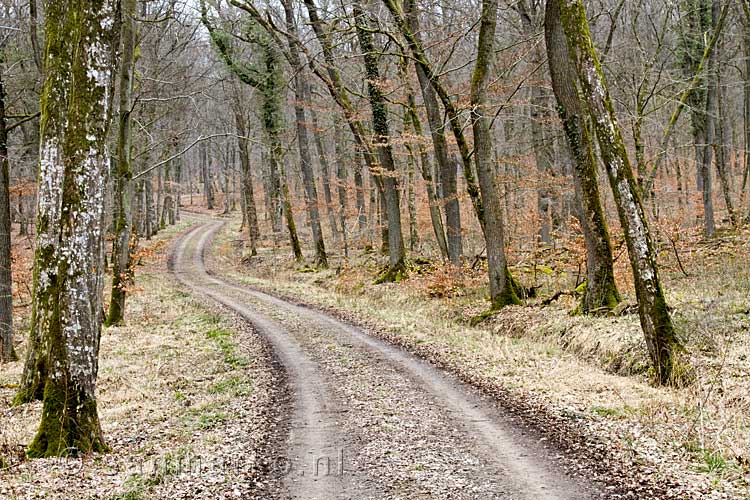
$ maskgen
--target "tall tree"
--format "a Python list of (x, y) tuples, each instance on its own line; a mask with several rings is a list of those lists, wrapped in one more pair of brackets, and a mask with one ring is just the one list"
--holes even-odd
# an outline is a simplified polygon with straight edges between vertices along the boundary
[[(707, 88), (705, 94), (705, 109), (702, 117), (703, 133), (703, 142), (698, 146), (701, 150), (699, 169), (699, 184), (702, 189), (702, 196), (704, 215), (704, 235), (711, 238), (715, 232), (715, 226), (713, 202), (713, 193), (712, 164), (717, 125), (718, 95), (718, 45), (711, 53), (709, 57), (706, 77), (707, 81)], [(711, 8), (711, 23), (714, 31), (718, 22), (720, 8), (718, 0), (713, 0)]]
[[(45, 67), (46, 77), (41, 102), (41, 141), (34, 280), (30, 341), (37, 344), (30, 347), (25, 372), (33, 371), (44, 374), (38, 387), (29, 387), (25, 375), (20, 392), (37, 396), (43, 393), (42, 419), (38, 431), (27, 452), (32, 457), (67, 455), (105, 450), (105, 445), (98, 417), (95, 391), (102, 317), (104, 192), (108, 162), (106, 143), (110, 117), (107, 107), (115, 40), (115, 4), (107, 0), (82, 0), (72, 3), (49, 0), (45, 3), (45, 30), (46, 36)], [(35, 350), (43, 354), (37, 357), (33, 355)]]
[(268, 141), (268, 160), (270, 173), (268, 193), (272, 224), (276, 233), (276, 215), (280, 199), (287, 226), (292, 252), (296, 261), (301, 262), (303, 258), (292, 210), (289, 191), (285, 173), (281, 135), (283, 128), (282, 97), (284, 90), (282, 75), (280, 47), (254, 18), (248, 26), (247, 39), (259, 49), (259, 64), (236, 60), (228, 34), (215, 27), (209, 18), (206, 3), (201, 0), (201, 19), (222, 59), (230, 71), (238, 77), (241, 82), (254, 88), (258, 91), (261, 102), (261, 119)]
[(669, 383), (682, 374), (675, 372), (676, 355), (683, 349), (674, 330), (659, 278), (655, 250), (621, 131), (592, 39), (583, 0), (548, 0), (548, 2), (557, 2), (570, 56), (575, 66), (577, 79), (580, 86), (580, 97), (585, 102), (596, 133), (602, 160), (605, 166), (613, 193), (628, 250), (633, 274), (641, 324), (649, 351), (656, 379), (662, 383)]
[(284, 0), (283, 4), (285, 12), (287, 32), (292, 35), (289, 39), (289, 59), (294, 75), (295, 99), (295, 113), (297, 128), (297, 140), (305, 194), (305, 198), (312, 234), (315, 251), (315, 265), (327, 269), (328, 263), (320, 220), (318, 197), (311, 155), (307, 121), (304, 104), (307, 100), (308, 88), (307, 75), (301, 60), (294, 10), (290, 0)]
[(579, 205), (581, 227), (584, 235), (587, 268), (585, 292), (580, 306), (583, 313), (605, 312), (615, 307), (620, 300), (615, 281), (612, 250), (597, 180), (597, 163), (594, 154), (594, 134), (590, 127), (587, 110), (580, 98), (580, 86), (577, 81), (576, 70), (570, 57), (564, 32), (560, 19), (559, 7), (557, 1), (548, 1), (545, 15), (545, 35), (548, 63), (554, 92), (558, 105), (558, 112), (569, 144), (573, 162), (573, 177), (576, 195)]
[(516, 294), (512, 278), (508, 269), (505, 252), (504, 229), (502, 205), (496, 179), (492, 137), (490, 131), (490, 117), (488, 111), (487, 89), (490, 79), (491, 62), (494, 57), (494, 45), (498, 4), (498, 0), (483, 0), (478, 43), (477, 58), (472, 79), (470, 96), (472, 124), (474, 137), (474, 153), (485, 219), (485, 235), (488, 265), (491, 306), (492, 310), (520, 302)]
[(369, 100), (372, 113), (374, 141), (377, 147), (380, 164), (379, 175), (387, 218), (389, 262), (388, 270), (378, 279), (382, 281), (394, 281), (405, 273), (405, 254), (401, 223), (400, 205), (397, 173), (390, 141), (389, 121), (384, 92), (384, 83), (380, 75), (377, 53), (373, 40), (369, 19), (359, 1), (355, 0), (352, 5), (358, 40), (363, 53)]
[(13, 316), (11, 254), (11, 230), (10, 195), (9, 191), (10, 183), (8, 140), (8, 128), (6, 116), (6, 99), (3, 75), (4, 66), (2, 57), (5, 47), (0, 47), (0, 363), (16, 360), (16, 355), (13, 343)]
[[(396, 0), (382, 0), (385, 5), (391, 13), (399, 30), (405, 38), (414, 59), (421, 69), (443, 105), (452, 132), (456, 141), (462, 161), (467, 191), (470, 197), (478, 220), (484, 230), (485, 220), (480, 191), (474, 176), (472, 165), (472, 152), (464, 133), (464, 123), (460, 115), (459, 109), (441, 80), (428, 57), (421, 41), (399, 4)], [(415, 9), (411, 8), (413, 24)]]
[(131, 155), (131, 124), (133, 77), (135, 62), (135, 24), (136, 0), (121, 0), (120, 62), (118, 80), (119, 91), (118, 118), (119, 122), (116, 155), (114, 205), (114, 235), (112, 253), (112, 280), (111, 297), (107, 320), (108, 325), (118, 324), (124, 320), (127, 288), (133, 281), (133, 271), (131, 263), (132, 204), (133, 198)]
[(244, 208), (244, 216), (248, 231), (248, 240), (250, 248), (250, 254), (253, 256), (257, 255), (257, 245), (260, 234), (259, 230), (252, 173), (248, 145), (248, 132), (247, 113), (242, 104), (242, 100), (239, 89), (233, 84), (233, 101), (232, 108), (235, 120), (235, 127), (237, 134), (238, 149), (242, 175), (241, 204)]
[[(435, 159), (438, 166), (440, 182), (440, 189), (445, 207), (447, 249), (450, 261), (455, 265), (459, 265), (463, 252), (463, 246), (461, 230), (460, 204), (458, 200), (456, 166), (453, 161), (449, 158), (447, 142), (445, 135), (445, 128), (435, 91), (428, 77), (422, 64), (415, 60), (414, 65), (421, 91), (431, 135)], [(418, 13), (415, 0), (405, 0), (404, 9), (410, 29), (414, 36), (415, 42), (421, 44), (420, 26)], [(431, 190), (437, 199), (437, 182), (430, 186), (428, 178), (424, 178), (428, 185), (428, 194)], [(431, 210), (431, 216), (434, 220), (440, 216), (440, 212)], [(417, 128), (417, 116), (412, 115)], [(423, 167), (423, 177), (426, 172)], [(430, 181), (433, 176), (429, 175)]]

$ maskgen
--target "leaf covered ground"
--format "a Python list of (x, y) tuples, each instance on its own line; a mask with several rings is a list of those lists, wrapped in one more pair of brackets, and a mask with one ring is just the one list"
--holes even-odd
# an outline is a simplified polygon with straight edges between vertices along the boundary
[[(678, 332), (685, 343), (695, 376), (693, 384), (677, 388), (654, 387), (650, 382), (646, 353), (627, 273), (627, 256), (618, 253), (617, 277), (626, 302), (617, 316), (593, 317), (570, 315), (578, 300), (571, 292), (549, 301), (556, 291), (573, 292), (580, 272), (581, 254), (575, 249), (543, 249), (533, 256), (515, 256), (514, 274), (538, 293), (523, 306), (507, 308), (476, 327), (470, 321), (487, 308), (484, 268), (481, 258), (460, 272), (432, 262), (415, 260), (408, 280), (393, 284), (372, 285), (385, 259), (376, 253), (351, 250), (348, 260), (334, 254), (330, 271), (295, 265), (282, 248), (262, 249), (257, 257), (244, 256), (237, 224), (230, 224), (218, 238), (215, 247), (216, 269), (228, 270), (232, 279), (335, 313), (458, 374), (466, 380), (517, 403), (533, 422), (535, 413), (545, 413), (538, 426), (562, 425), (581, 438), (581, 452), (632, 470), (633, 475), (663, 486), (665, 498), (748, 498), (750, 494), (750, 404), (746, 391), (750, 375), (750, 269), (746, 264), (750, 241), (748, 233), (725, 234), (708, 242), (689, 236), (665, 238), (660, 256), (665, 288)], [(582, 448), (601, 447), (601, 453)]]
[[(142, 256), (145, 265), (137, 269), (138, 285), (129, 299), (127, 325), (103, 330), (98, 386), (99, 415), (110, 453), (74, 459), (50, 459), (24, 460), (23, 448), (32, 439), (40, 418), (41, 403), (10, 407), (22, 367), (22, 361), (0, 366), (0, 457), (4, 462), (0, 472), (0, 498), (119, 499), (264, 498), (276, 485), (267, 480), (273, 453), (268, 451), (283, 430), (282, 372), (273, 369), (273, 360), (268, 347), (241, 322), (214, 307), (198, 302), (182, 291), (166, 270), (167, 240), (186, 228), (183, 224), (162, 234), (156, 242), (146, 244)], [(23, 342), (18, 347), (23, 354)]]

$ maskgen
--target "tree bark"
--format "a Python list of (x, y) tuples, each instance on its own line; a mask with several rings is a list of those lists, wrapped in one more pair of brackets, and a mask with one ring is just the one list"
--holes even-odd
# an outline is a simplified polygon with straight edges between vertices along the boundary
[(289, 39), (289, 57), (294, 75), (295, 89), (295, 114), (297, 126), (297, 138), (300, 160), (300, 165), (303, 177), (306, 205), (309, 218), (315, 251), (315, 265), (324, 269), (328, 267), (328, 263), (320, 220), (318, 197), (311, 156), (310, 145), (304, 106), (308, 94), (306, 74), (300, 56), (296, 36), (297, 30), (291, 0), (284, 0), (283, 4), (285, 12), (287, 32), (292, 35)]
[(98, 417), (95, 393), (101, 325), (103, 274), (103, 203), (108, 163), (105, 150), (109, 121), (107, 106), (114, 39), (114, 7), (110, 1), (86, 0), (71, 4), (48, 0), (45, 5), (46, 57), (45, 63), (46, 81), (41, 101), (41, 144), (33, 300), (30, 338), (39, 340), (43, 354), (39, 359), (28, 358), (19, 394), (20, 399), (39, 394), (40, 388), (27, 386), (29, 370), (42, 372), (43, 398), (42, 419), (37, 433), (28, 450), (29, 456), (36, 457), (79, 454), (106, 450)]
[(545, 38), (553, 90), (558, 104), (558, 111), (571, 151), (573, 162), (573, 178), (580, 205), (580, 219), (586, 250), (586, 287), (581, 303), (581, 311), (585, 313), (605, 312), (613, 308), (620, 302), (614, 275), (612, 250), (597, 180), (597, 166), (594, 154), (594, 140), (585, 107), (579, 96), (580, 92), (575, 69), (568, 50), (565, 34), (560, 19), (560, 13), (557, 0), (547, 1), (545, 16)]
[(340, 228), (344, 250), (344, 256), (348, 257), (347, 213), (348, 207), (347, 182), (347, 169), (344, 157), (343, 131), (340, 120), (337, 116), (334, 120), (334, 135), (335, 159), (337, 183), (337, 191), (339, 202), (339, 219), (341, 224)]
[(373, 42), (368, 20), (358, 0), (352, 3), (358, 39), (363, 53), (369, 100), (372, 113), (374, 140), (378, 150), (381, 170), (377, 173), (380, 178), (387, 214), (389, 261), (389, 268), (378, 278), (379, 282), (399, 280), (406, 273), (404, 244), (402, 233), (398, 181), (398, 174), (395, 167), (390, 139), (388, 116), (376, 52)]
[(490, 120), (487, 110), (488, 105), (487, 88), (490, 78), (491, 61), (494, 57), (494, 41), (497, 18), (498, 0), (483, 0), (476, 63), (473, 74), (470, 94), (472, 126), (474, 135), (474, 152), (482, 204), (484, 211), (486, 248), (487, 252), (491, 306), (492, 311), (508, 305), (519, 303), (508, 268), (505, 254), (504, 229), (502, 207), (496, 180)]
[(634, 176), (614, 109), (591, 37), (585, 10), (582, 0), (547, 0), (558, 2), (561, 20), (565, 33), (571, 58), (574, 62), (581, 91), (580, 95), (585, 101), (596, 131), (601, 156), (606, 168), (628, 249), (633, 274), (641, 324), (649, 351), (656, 379), (661, 383), (670, 383), (683, 376), (675, 368), (675, 355), (683, 349), (674, 331), (658, 274), (656, 254)]
[(131, 265), (132, 201), (133, 196), (131, 156), (131, 135), (132, 81), (135, 58), (135, 33), (134, 18), (136, 11), (136, 0), (121, 0), (121, 17), (120, 63), (118, 79), (119, 91), (118, 116), (119, 122), (116, 152), (117, 158), (114, 183), (114, 232), (112, 254), (112, 278), (111, 297), (107, 320), (107, 325), (115, 325), (124, 321), (126, 304), (127, 288), (132, 284), (134, 271)]
[(10, 207), (10, 188), (8, 142), (8, 135), (5, 104), (6, 97), (3, 76), (4, 64), (0, 57), (0, 363), (17, 360), (13, 342), (13, 316), (11, 254), (11, 227), (12, 223)]

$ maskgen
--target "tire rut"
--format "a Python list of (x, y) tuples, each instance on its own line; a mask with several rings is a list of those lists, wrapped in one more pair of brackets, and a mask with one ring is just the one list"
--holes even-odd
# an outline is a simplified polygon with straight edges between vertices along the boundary
[[(213, 236), (224, 223), (207, 219), (185, 237), (175, 253), (176, 275), (187, 286), (238, 312), (268, 338), (288, 371), (295, 406), (289, 449), (292, 469), (309, 475), (288, 474), (285, 483), (292, 498), (419, 498), (578, 499), (603, 497), (584, 477), (568, 477), (556, 457), (558, 451), (546, 449), (542, 443), (507, 422), (498, 406), (473, 388), (403, 350), (375, 338), (353, 326), (325, 314), (234, 283), (211, 274), (205, 267), (205, 255)], [(340, 456), (343, 474), (332, 477), (314, 477), (314, 471), (298, 462), (309, 455), (321, 457)], [(187, 249), (193, 251), (190, 259), (185, 256)], [(344, 470), (344, 449), (348, 459)]]

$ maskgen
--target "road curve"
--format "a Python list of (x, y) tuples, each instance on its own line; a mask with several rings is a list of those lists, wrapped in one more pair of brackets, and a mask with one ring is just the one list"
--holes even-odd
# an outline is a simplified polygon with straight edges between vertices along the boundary
[(179, 281), (196, 294), (208, 297), (241, 315), (270, 343), (286, 370), (293, 401), (285, 462), (288, 466), (283, 481), (285, 498), (324, 499), (581, 499), (606, 497), (584, 478), (568, 476), (550, 450), (508, 422), (496, 405), (476, 390), (409, 353), (364, 333), (360, 329), (320, 312), (288, 302), (259, 291), (240, 286), (207, 271), (204, 257), (213, 237), (224, 222), (200, 217), (196, 225), (179, 239), (172, 254), (172, 270)]

